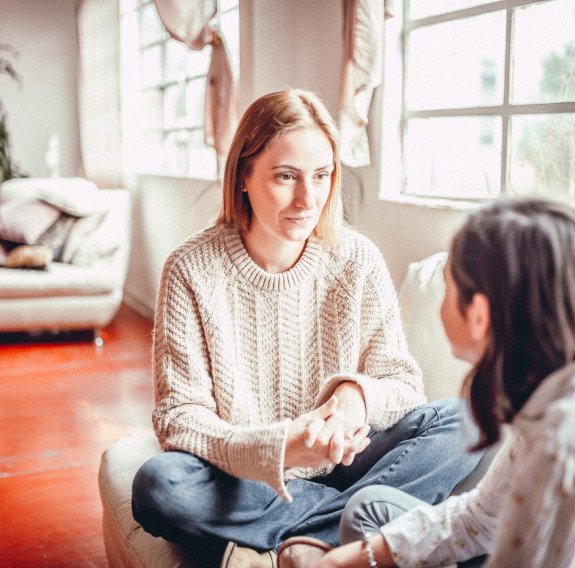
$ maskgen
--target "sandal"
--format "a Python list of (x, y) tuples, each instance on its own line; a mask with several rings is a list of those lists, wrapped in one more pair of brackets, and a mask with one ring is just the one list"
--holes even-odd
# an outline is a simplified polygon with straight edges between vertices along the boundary
[(293, 537), (286, 540), (280, 547), (278, 551), (278, 568), (311, 568), (328, 552), (334, 547), (318, 539), (303, 536), (301, 537)]

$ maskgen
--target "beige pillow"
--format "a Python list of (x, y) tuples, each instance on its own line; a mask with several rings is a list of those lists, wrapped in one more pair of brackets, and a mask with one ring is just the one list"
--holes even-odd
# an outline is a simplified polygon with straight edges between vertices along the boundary
[(49, 247), (42, 245), (33, 246), (31, 245), (23, 245), (16, 247), (7, 253), (4, 266), (10, 268), (45, 268), (52, 260), (52, 251)]

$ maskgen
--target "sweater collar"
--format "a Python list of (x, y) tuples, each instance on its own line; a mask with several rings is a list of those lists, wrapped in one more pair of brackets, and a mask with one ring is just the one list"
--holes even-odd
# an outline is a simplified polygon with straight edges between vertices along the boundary
[(296, 286), (315, 271), (324, 248), (317, 238), (312, 235), (308, 239), (302, 255), (292, 268), (284, 272), (275, 274), (267, 272), (255, 263), (249, 255), (237, 230), (232, 225), (225, 225), (223, 231), (224, 241), (226, 249), (232, 264), (243, 278), (257, 288), (269, 291), (280, 291)]

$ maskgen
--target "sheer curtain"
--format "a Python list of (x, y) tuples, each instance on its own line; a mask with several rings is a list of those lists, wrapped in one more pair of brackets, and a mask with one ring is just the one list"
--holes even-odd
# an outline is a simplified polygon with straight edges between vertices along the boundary
[(367, 134), (368, 114), (374, 90), (383, 82), (383, 53), (384, 19), (393, 15), (393, 4), (391, 0), (344, 0), (344, 50), (342, 76), (340, 85), (339, 124), (341, 132), (341, 159), (343, 164), (353, 167), (370, 165), (369, 143)]
[(79, 78), (79, 107), (81, 151), (84, 175), (101, 187), (118, 187), (122, 184), (121, 167), (121, 133), (120, 110), (119, 65), (119, 10), (117, 0), (80, 0), (78, 4)]
[(228, 52), (224, 39), (217, 25), (217, 0), (154, 0), (161, 20), (172, 37), (188, 45), (191, 49), (200, 50), (207, 46), (211, 46), (211, 60), (206, 82), (205, 105), (205, 140), (207, 144), (214, 147), (218, 155), (220, 165), (229, 148), (235, 127), (236, 119), (236, 86)]

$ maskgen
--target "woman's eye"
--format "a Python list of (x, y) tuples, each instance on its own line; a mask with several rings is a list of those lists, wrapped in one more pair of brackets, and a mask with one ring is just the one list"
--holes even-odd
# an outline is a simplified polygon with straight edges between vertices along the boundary
[(290, 181), (295, 179), (295, 177), (292, 173), (286, 172), (281, 174), (280, 173), (279, 177), (281, 180)]
[(323, 181), (330, 178), (330, 173), (328, 172), (320, 172), (317, 177), (318, 177), (319, 180)]

